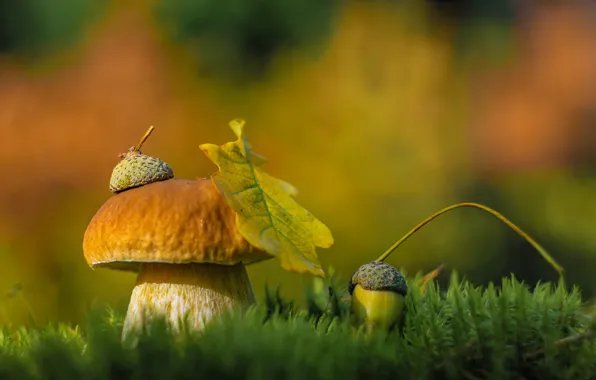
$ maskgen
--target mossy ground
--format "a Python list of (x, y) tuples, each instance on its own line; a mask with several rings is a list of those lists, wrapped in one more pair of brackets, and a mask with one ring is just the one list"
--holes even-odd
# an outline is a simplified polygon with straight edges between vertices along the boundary
[(515, 279), (505, 279), (501, 288), (494, 287), (480, 288), (454, 277), (446, 290), (430, 285), (422, 295), (416, 278), (409, 278), (408, 311), (403, 332), (366, 331), (351, 324), (346, 303), (336, 296), (327, 297), (322, 293), (307, 288), (308, 307), (298, 308), (278, 297), (278, 293), (270, 294), (264, 304), (243, 314), (237, 311), (214, 323), (201, 335), (183, 334), (173, 337), (158, 323), (133, 346), (120, 344), (121, 318), (110, 313), (91, 313), (85, 326), (50, 325), (31, 329), (5, 327), (0, 334), (0, 379), (213, 379), (236, 378), (259, 379), (502, 379), (596, 379), (596, 345), (589, 339), (572, 339), (571, 343), (561, 344), (560, 339), (588, 334), (594, 324), (583, 308), (581, 295), (577, 289), (568, 290), (563, 284), (543, 284), (530, 289)]

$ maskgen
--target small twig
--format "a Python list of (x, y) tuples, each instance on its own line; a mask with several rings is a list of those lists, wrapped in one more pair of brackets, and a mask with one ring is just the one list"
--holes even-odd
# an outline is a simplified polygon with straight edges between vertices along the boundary
[[(571, 336), (560, 339), (554, 342), (554, 345), (558, 347), (565, 347), (576, 344), (578, 345), (585, 341), (596, 337), (596, 334), (593, 329), (589, 328), (585, 333)], [(525, 356), (525, 359), (536, 359), (540, 357), (545, 353), (544, 349), (540, 349)]]
[(596, 335), (592, 329), (588, 329), (584, 334), (580, 334), (573, 336), (563, 338), (555, 342), (555, 345), (562, 347), (568, 346), (568, 345), (580, 343), (584, 341), (592, 338)]
[(127, 153), (120, 153), (118, 156), (119, 159), (123, 159), (129, 155), (132, 154), (140, 154), (140, 150), (143, 145), (149, 137), (155, 128), (151, 125), (148, 130), (145, 133), (136, 146), (130, 147)]
[(153, 131), (154, 129), (153, 125), (152, 127), (151, 125), (139, 142), (134, 148), (135, 151), (140, 151), (140, 150), (142, 146), (149, 137)]

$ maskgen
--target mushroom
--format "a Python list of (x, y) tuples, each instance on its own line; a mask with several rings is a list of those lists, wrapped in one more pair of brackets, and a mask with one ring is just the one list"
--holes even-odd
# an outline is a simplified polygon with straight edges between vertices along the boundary
[(256, 302), (244, 264), (270, 259), (270, 255), (253, 247), (241, 236), (236, 227), (235, 215), (211, 179), (188, 180), (168, 179), (123, 191), (110, 197), (91, 220), (84, 235), (83, 248), (85, 259), (92, 268), (108, 268), (138, 272), (136, 284), (132, 292), (123, 330), (123, 338), (142, 327), (156, 317), (165, 318), (166, 323), (174, 330), (179, 330), (183, 319), (188, 320), (188, 327), (194, 330), (201, 330), (210, 320), (232, 308), (248, 306)]
[(378, 261), (374, 261), (363, 265), (353, 274), (348, 289), (351, 296), (351, 311), (356, 320), (370, 326), (376, 326), (387, 329), (395, 327), (401, 327), (404, 321), (403, 316), (405, 308), (405, 299), (408, 290), (406, 281), (402, 274), (391, 265)]

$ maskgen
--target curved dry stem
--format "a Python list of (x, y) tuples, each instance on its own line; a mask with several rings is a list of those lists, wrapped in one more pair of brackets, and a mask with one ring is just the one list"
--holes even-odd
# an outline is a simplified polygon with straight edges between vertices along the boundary
[(139, 142), (135, 147), (134, 150), (136, 151), (140, 151), (141, 148), (143, 144), (144, 144), (151, 134), (153, 132), (154, 128), (153, 126), (150, 126)]
[(433, 214), (421, 222), (396, 242), (375, 261), (383, 261), (389, 257), (391, 253), (417, 231), (432, 220), (445, 213), (457, 208), (466, 207), (476, 208), (484, 211), (494, 216), (513, 230), (532, 245), (553, 268), (562, 276), (564, 271), (563, 267), (559, 265), (545, 249), (529, 235), (497, 211), (481, 204), (470, 202), (465, 202), (452, 205), (442, 209)]

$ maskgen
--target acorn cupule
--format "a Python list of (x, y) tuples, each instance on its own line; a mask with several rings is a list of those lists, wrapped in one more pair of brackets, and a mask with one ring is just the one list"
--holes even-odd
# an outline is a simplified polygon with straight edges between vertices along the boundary
[(174, 178), (174, 173), (172, 168), (165, 162), (161, 159), (143, 154), (140, 149), (153, 130), (153, 126), (151, 126), (140, 141), (135, 147), (131, 147), (127, 153), (119, 155), (121, 159), (113, 169), (110, 181), (110, 192), (117, 193), (130, 189), (142, 186), (149, 184)]

